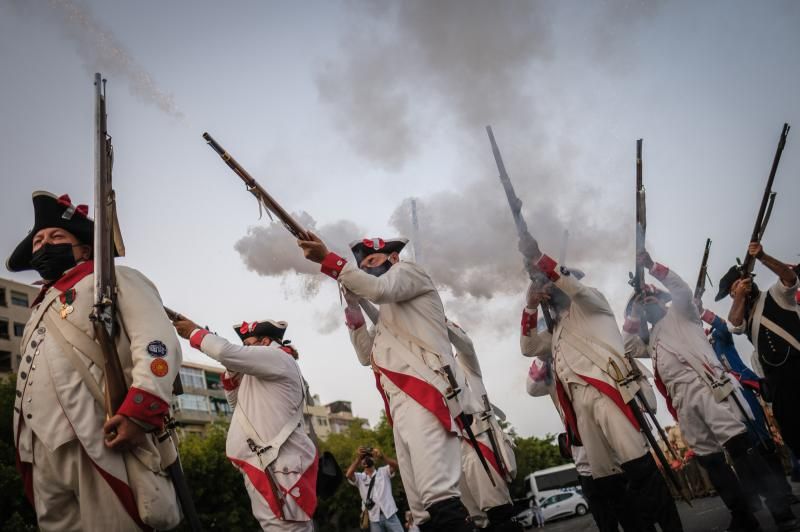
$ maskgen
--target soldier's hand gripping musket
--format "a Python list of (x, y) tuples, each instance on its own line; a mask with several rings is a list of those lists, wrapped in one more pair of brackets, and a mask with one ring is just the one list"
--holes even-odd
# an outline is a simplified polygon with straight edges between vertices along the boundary
[[(752, 233), (750, 243), (756, 242), (760, 243), (766, 228), (772, 208), (773, 203), (775, 198), (775, 194), (772, 189), (777, 170), (786, 142), (790, 127), (787, 122), (783, 126), (763, 195)], [(740, 278), (750, 277), (755, 263), (755, 257), (746, 252), (744, 260), (740, 268)]]
[[(532, 281), (541, 277), (541, 273), (536, 271), (535, 266), (536, 262), (542, 255), (537, 242), (533, 237), (528, 229), (527, 224), (521, 212), (522, 203), (516, 194), (507, 172), (499, 149), (490, 126), (485, 126), (488, 135), (499, 174), (499, 178), (504, 189), (518, 235), (518, 248), (524, 258), (524, 265)], [(543, 301), (541, 305), (543, 316), (550, 332), (553, 328), (552, 310), (547, 302)]]
[[(104, 354), (106, 387), (105, 392), (107, 414), (109, 418), (115, 415), (128, 395), (128, 388), (116, 346), (117, 331), (119, 319), (117, 315), (117, 288), (114, 256), (124, 256), (125, 251), (116, 210), (116, 199), (112, 180), (113, 150), (107, 128), (107, 119), (105, 99), (105, 83), (100, 74), (95, 74), (95, 121), (96, 125), (95, 144), (95, 210), (96, 218), (94, 228), (94, 262), (95, 284), (93, 312), (90, 316), (97, 340)], [(174, 419), (167, 415), (163, 430), (156, 435), (161, 449), (168, 449), (175, 459), (165, 468), (175, 490), (177, 498), (190, 529), (195, 532), (203, 530), (181, 465), (177, 447)], [(173, 391), (182, 392), (180, 378), (176, 374)], [(109, 434), (116, 435), (115, 427)]]

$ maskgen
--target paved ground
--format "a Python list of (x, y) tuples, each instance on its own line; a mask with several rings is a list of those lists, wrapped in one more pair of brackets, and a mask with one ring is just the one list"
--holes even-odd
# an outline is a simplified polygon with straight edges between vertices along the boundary
[[(684, 532), (722, 532), (729, 523), (730, 515), (719, 497), (709, 497), (692, 501), (692, 508), (684, 502), (679, 502), (678, 507), (684, 526)], [(568, 518), (546, 524), (542, 530), (548, 532), (581, 532), (598, 531), (590, 515), (580, 517)], [(762, 510), (757, 516), (765, 532), (775, 532), (776, 528), (767, 510)], [(792, 486), (796, 495), (800, 496), (800, 484), (794, 483)], [(800, 505), (795, 504), (793, 508), (794, 514), (800, 518)], [(529, 529), (533, 531), (538, 529)]]

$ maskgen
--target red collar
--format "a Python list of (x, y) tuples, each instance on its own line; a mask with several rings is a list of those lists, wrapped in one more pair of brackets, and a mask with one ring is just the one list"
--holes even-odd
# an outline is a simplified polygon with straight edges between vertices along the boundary
[(78, 264), (67, 272), (58, 280), (53, 283), (45, 284), (42, 288), (31, 306), (34, 306), (41, 302), (47, 292), (50, 288), (54, 288), (59, 291), (62, 292), (71, 288), (81, 280), (93, 272), (94, 266), (94, 261), (88, 260)]

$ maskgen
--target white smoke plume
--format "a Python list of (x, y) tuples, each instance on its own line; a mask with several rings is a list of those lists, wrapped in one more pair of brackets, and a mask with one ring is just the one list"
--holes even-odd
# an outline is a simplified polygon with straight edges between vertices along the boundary
[(179, 119), (184, 115), (178, 110), (172, 95), (160, 89), (147, 71), (132, 56), (110, 30), (101, 25), (87, 8), (71, 0), (11, 0), (10, 4), (19, 15), (37, 18), (55, 25), (64, 37), (73, 43), (88, 73), (100, 72), (106, 77), (112, 79), (123, 79), (127, 82), (130, 92), (145, 102), (152, 104), (165, 113)]
[[(299, 274), (303, 289), (302, 295), (306, 298), (316, 295), (319, 289), (319, 266), (305, 259), (295, 240), (280, 222), (275, 221), (267, 225), (253, 226), (248, 228), (247, 234), (235, 243), (234, 247), (240, 254), (247, 268), (263, 276), (279, 277)], [(349, 256), (349, 242), (363, 237), (363, 231), (353, 221), (341, 220), (318, 227), (316, 221), (306, 212), (291, 214), (302, 226), (320, 236), (329, 248), (341, 256)]]
[[(318, 91), (356, 153), (390, 171), (400, 169), (421, 150), (428, 130), (449, 126), (465, 154), (454, 172), (462, 187), (417, 200), (421, 240), (413, 243), (433, 279), (451, 294), (450, 311), (476, 323), (485, 317), (486, 301), (495, 296), (519, 294), (527, 281), (508, 204), (499, 181), (484, 126), (492, 124), (531, 232), (543, 250), (556, 258), (565, 228), (570, 230), (569, 263), (590, 273), (587, 281), (597, 285), (612, 278), (617, 285), (632, 254), (632, 222), (590, 180), (577, 175), (573, 163), (582, 153), (567, 136), (558, 136), (563, 86), (572, 69), (603, 69), (621, 77), (636, 61), (635, 53), (625, 48), (625, 38), (638, 22), (652, 15), (658, 5), (632, 0), (613, 0), (594, 4), (553, 2), (485, 2), (478, 0), (405, 1), (350, 4), (362, 7), (341, 46), (342, 58), (328, 62), (317, 77)], [(413, 235), (408, 201), (397, 207), (390, 221), (401, 235)], [(564, 33), (578, 36), (583, 57), (564, 47)]]
[[(478, 0), (409, 1), (405, 2), (353, 2), (355, 15), (337, 56), (326, 62), (317, 77), (318, 92), (354, 151), (370, 163), (397, 172), (421, 152), (429, 130), (446, 129), (463, 155), (452, 171), (460, 187), (417, 199), (420, 237), (416, 245), (425, 267), (443, 291), (449, 313), (469, 326), (514, 321), (493, 313), (492, 298), (522, 294), (527, 281), (515, 229), (484, 128), (491, 123), (531, 232), (545, 252), (557, 258), (564, 229), (570, 230), (569, 263), (588, 272), (587, 281), (596, 286), (611, 278), (617, 286), (633, 253), (632, 221), (617, 200), (612, 207), (599, 185), (590, 184), (595, 176), (579, 176), (574, 163), (582, 154), (559, 123), (564, 81), (579, 68), (606, 69), (622, 77), (636, 57), (624, 47), (626, 32), (655, 8), (642, 2), (619, 0), (587, 5), (550, 2), (485, 2)], [(408, 201), (397, 206), (389, 221), (401, 236), (414, 235)], [(271, 235), (252, 233), (236, 245), (249, 267), (253, 268), (253, 246), (261, 247)], [(569, 40), (555, 38), (554, 29), (580, 36), (580, 49), (592, 51), (576, 59), (573, 51), (559, 48)], [(276, 265), (264, 274), (279, 275), (292, 269)], [(306, 264), (292, 268), (305, 274), (310, 268)]]

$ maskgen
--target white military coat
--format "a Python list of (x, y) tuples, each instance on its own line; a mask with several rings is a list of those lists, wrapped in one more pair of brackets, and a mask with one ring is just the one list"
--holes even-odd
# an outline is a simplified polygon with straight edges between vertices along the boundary
[[(94, 282), (93, 263), (86, 260), (64, 274), (61, 279), (43, 291), (35, 302), (23, 335), (22, 356), (18, 374), (14, 418), (15, 443), (24, 479), (32, 472), (34, 434), (51, 453), (65, 443), (78, 439), (83, 449), (136, 522), (139, 520), (122, 453), (108, 449), (104, 444), (103, 428), (107, 413), (89, 389), (90, 384), (104, 390), (104, 362), (74, 343), (74, 358), (65, 352), (48, 322), (58, 328), (62, 336), (82, 339), (96, 346), (93, 327), (89, 317), (92, 310)], [(117, 413), (125, 415), (149, 429), (161, 427), (168, 412), (174, 380), (179, 370), (182, 358), (177, 336), (165, 313), (156, 287), (138, 270), (117, 265), (119, 335), (117, 349), (129, 389), (128, 395)], [(152, 458), (150, 465), (160, 463), (157, 449), (149, 438), (142, 451)], [(87, 383), (75, 363), (83, 364), (94, 383)], [(72, 308), (69, 313), (60, 314), (62, 307)]]
[[(237, 409), (242, 409), (263, 443), (271, 441), (305, 404), (304, 384), (300, 368), (293, 357), (275, 344), (268, 346), (244, 346), (234, 344), (201, 328), (193, 332), (190, 341), (191, 345), (222, 364), (229, 372), (223, 382), (229, 402)], [(317, 451), (314, 444), (305, 432), (302, 416), (298, 425), (280, 448), (275, 462), (270, 466), (285, 497), (285, 504), (282, 509), (286, 521), (309, 521), (316, 507)], [(245, 474), (253, 485), (266, 500), (273, 514), (279, 516), (279, 504), (257, 455), (250, 448), (246, 439), (250, 437), (241, 423), (236, 423), (235, 418), (228, 431), (226, 451), (229, 460)]]

